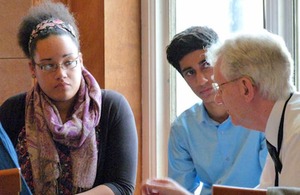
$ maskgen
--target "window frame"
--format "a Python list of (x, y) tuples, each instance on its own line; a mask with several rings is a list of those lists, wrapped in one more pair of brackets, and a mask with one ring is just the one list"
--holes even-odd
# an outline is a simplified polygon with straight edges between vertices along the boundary
[(162, 177), (167, 175), (167, 143), (170, 127), (170, 94), (169, 71), (165, 55), (165, 47), (168, 43), (169, 39), (169, 0), (144, 0), (141, 2), (142, 18), (142, 155), (142, 178), (143, 180), (154, 177)]

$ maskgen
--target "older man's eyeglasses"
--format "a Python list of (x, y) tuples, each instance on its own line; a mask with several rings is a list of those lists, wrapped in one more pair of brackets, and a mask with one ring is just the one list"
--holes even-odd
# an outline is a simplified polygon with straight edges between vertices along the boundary
[(42, 71), (49, 72), (53, 72), (57, 70), (58, 68), (59, 67), (60, 67), (65, 70), (67, 70), (72, 69), (76, 67), (78, 63), (78, 60), (79, 56), (74, 59), (71, 59), (64, 62), (60, 64), (49, 63), (43, 64), (42, 63), (40, 64), (35, 63), (35, 65), (37, 65)]
[(238, 78), (230, 80), (231, 81), (224, 82), (220, 84), (216, 83), (212, 83), (212, 85), (213, 89), (217, 92), (220, 92), (220, 87), (225, 85), (236, 81), (240, 79), (241, 78), (243, 77), (238, 77)]

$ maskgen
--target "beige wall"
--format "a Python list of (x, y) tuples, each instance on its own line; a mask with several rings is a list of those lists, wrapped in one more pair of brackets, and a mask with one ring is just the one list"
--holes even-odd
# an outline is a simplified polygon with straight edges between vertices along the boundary
[[(139, 162), (137, 180), (137, 189), (135, 194), (140, 194), (139, 191), (141, 180), (141, 130), (141, 47), (140, 0), (91, 0), (87, 1), (79, 0), (54, 0), (62, 2), (68, 5), (78, 21), (83, 55), (85, 65), (95, 77), (102, 88), (113, 89), (123, 94), (128, 100), (133, 110), (135, 116), (139, 141)], [(11, 95), (28, 90), (32, 85), (33, 82), (28, 71), (28, 61), (24, 56), (18, 46), (16, 36), (18, 26), (21, 19), (31, 5), (39, 2), (43, 0), (0, 0), (0, 94), (0, 104)]]
[[(18, 24), (22, 17), (24, 12), (29, 8), (31, 4), (30, 1), (19, 1), (11, 0), (13, 1), (0, 0), (0, 64), (0, 103), (12, 95), (29, 89), (32, 84), (32, 80), (28, 71), (27, 61), (18, 45), (16, 37), (17, 33)], [(18, 6), (15, 5), (18, 4)]]
[(141, 17), (140, 10), (141, 4), (140, 0), (105, 0), (104, 7), (105, 7), (104, 22), (105, 30), (104, 34), (105, 40), (105, 87), (107, 88), (114, 89), (124, 94), (127, 98), (133, 110), (135, 116), (139, 141), (139, 161), (136, 191), (136, 195), (140, 195), (139, 191), (142, 177), (141, 173), (142, 165), (141, 166), (142, 158), (141, 150), (142, 152), (142, 132), (141, 128), (142, 124), (141, 97)]

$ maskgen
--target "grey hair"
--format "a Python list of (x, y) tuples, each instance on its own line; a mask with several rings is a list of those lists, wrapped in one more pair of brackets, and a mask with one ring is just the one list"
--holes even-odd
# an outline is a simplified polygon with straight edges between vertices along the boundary
[(228, 39), (222, 44), (216, 44), (209, 48), (207, 53), (207, 57), (212, 63), (214, 66), (216, 59), (221, 59), (220, 69), (224, 77), (229, 80), (243, 76), (249, 76), (258, 88), (261, 95), (265, 98), (275, 101), (281, 99), (285, 99), (291, 92), (295, 91), (295, 87), (293, 83), (293, 67), (294, 63), (290, 53), (288, 50), (284, 41), (280, 36), (273, 34), (265, 30), (255, 33), (239, 33)]

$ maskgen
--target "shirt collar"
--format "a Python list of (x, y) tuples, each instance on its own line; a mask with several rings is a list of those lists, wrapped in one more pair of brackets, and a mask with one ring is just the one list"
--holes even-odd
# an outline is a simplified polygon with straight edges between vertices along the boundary
[(268, 141), (275, 147), (277, 148), (277, 145), (278, 133), (281, 117), (284, 105), (286, 100), (277, 100), (274, 105), (272, 109), (269, 117), (267, 123), (265, 132), (265, 136)]

